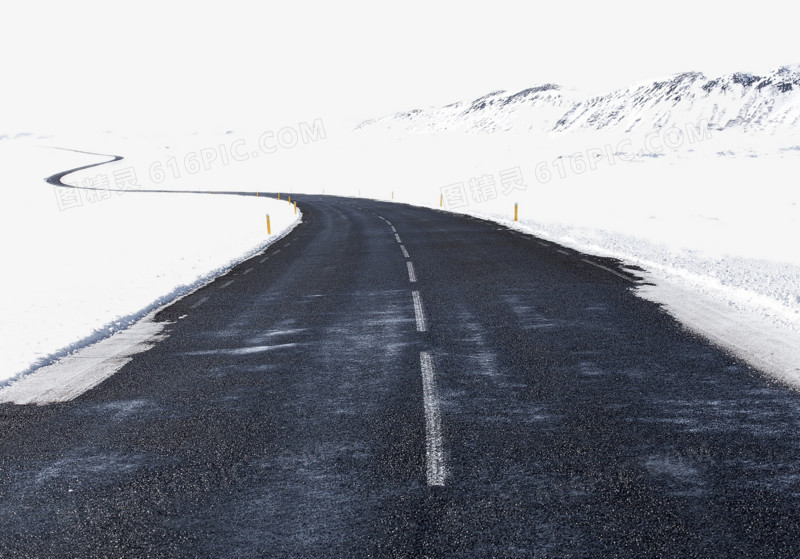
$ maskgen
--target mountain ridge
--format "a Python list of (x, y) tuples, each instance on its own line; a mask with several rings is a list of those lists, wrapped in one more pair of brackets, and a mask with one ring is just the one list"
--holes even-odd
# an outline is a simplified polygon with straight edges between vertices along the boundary
[(629, 133), (639, 130), (658, 130), (668, 126), (702, 122), (714, 131), (731, 130), (773, 133), (786, 130), (796, 131), (800, 124), (800, 63), (781, 67), (763, 76), (740, 71), (710, 79), (700, 72), (683, 72), (662, 78), (640, 82), (600, 95), (581, 97), (567, 91), (558, 84), (546, 83), (513, 93), (494, 91), (471, 101), (461, 101), (444, 106), (400, 112), (360, 123), (355, 130), (377, 128), (422, 133), (453, 131), (488, 133), (503, 131), (518, 131), (560, 133), (582, 130), (618, 130)]

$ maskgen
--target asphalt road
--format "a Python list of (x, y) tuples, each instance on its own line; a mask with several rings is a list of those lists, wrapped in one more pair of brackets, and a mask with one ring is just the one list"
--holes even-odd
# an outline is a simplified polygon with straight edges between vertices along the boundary
[(405, 205), (330, 197), (296, 196), (305, 218), (293, 233), (219, 279), (160, 312), (168, 339), (139, 355), (108, 380), (71, 402), (42, 406), (0, 405), (0, 557), (800, 557), (800, 397), (682, 328), (656, 305), (635, 297), (631, 273), (615, 263), (579, 254), (488, 222)]

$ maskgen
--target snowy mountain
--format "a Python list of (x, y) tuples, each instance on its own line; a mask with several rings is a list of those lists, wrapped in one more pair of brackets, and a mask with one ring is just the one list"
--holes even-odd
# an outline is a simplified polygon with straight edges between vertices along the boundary
[(440, 108), (409, 111), (362, 123), (358, 129), (373, 128), (425, 132), (456, 130), (473, 132), (526, 131), (562, 132), (609, 129), (625, 132), (657, 130), (674, 124), (678, 126), (706, 121), (711, 130), (737, 129), (746, 132), (773, 133), (780, 130), (791, 130), (800, 127), (800, 65), (783, 66), (765, 76), (737, 73), (712, 79), (698, 72), (682, 73), (665, 79), (641, 83), (603, 95), (585, 99), (573, 98), (557, 85), (549, 84), (524, 90), (518, 93), (494, 92), (470, 102), (457, 103)]
[(575, 100), (563, 92), (560, 86), (552, 84), (546, 84), (511, 94), (501, 91), (492, 92), (471, 102), (459, 102), (439, 108), (403, 112), (375, 120), (366, 121), (360, 124), (357, 129), (376, 128), (403, 129), (416, 132), (438, 132), (455, 129), (490, 132), (523, 128), (544, 131), (552, 130), (560, 117), (574, 105)]

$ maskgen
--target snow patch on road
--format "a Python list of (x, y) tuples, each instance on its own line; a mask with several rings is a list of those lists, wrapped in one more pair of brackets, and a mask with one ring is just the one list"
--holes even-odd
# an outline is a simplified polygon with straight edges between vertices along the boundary
[(800, 336), (763, 320), (746, 309), (738, 308), (723, 300), (718, 300), (688, 291), (683, 286), (674, 284), (663, 278), (645, 274), (655, 284), (638, 286), (636, 292), (644, 298), (659, 303), (672, 315), (692, 330), (754, 365), (758, 369), (768, 372), (785, 383), (800, 387), (800, 365), (797, 360), (800, 355)]
[(126, 330), (115, 333), (110, 337), (76, 352), (51, 365), (42, 368), (12, 384), (0, 389), (0, 402), (20, 404), (46, 404), (69, 401), (98, 385), (118, 371), (137, 354), (152, 348), (156, 343), (165, 339), (167, 335), (164, 331), (168, 323), (154, 322), (155, 311)]

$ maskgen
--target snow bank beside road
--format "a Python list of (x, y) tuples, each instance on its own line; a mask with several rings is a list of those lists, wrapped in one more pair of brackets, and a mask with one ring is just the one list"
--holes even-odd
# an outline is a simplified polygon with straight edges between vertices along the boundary
[[(0, 384), (69, 351), (125, 327), (149, 310), (203, 283), (249, 255), (254, 254), (291, 227), (298, 220), (289, 204), (270, 199), (229, 195), (95, 192), (87, 200), (85, 191), (76, 199), (74, 190), (49, 186), (42, 178), (48, 174), (101, 161), (107, 158), (41, 147), (51, 142), (31, 139), (0, 141), (0, 187), (3, 193), (0, 227), (4, 249), (4, 271), (0, 293), (3, 311), (0, 321)], [(265, 215), (271, 215), (272, 237), (267, 237)]]

